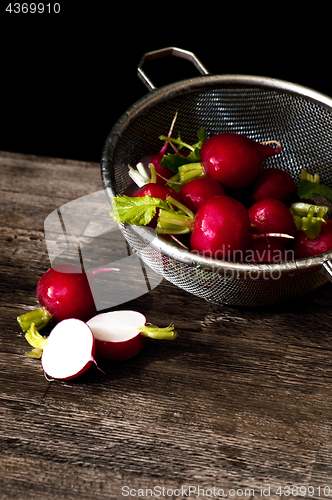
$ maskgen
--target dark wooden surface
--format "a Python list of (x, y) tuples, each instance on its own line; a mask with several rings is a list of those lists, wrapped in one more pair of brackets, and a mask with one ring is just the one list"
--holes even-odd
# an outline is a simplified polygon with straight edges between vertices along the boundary
[(71, 382), (47, 381), (38, 361), (25, 356), (28, 347), (16, 321), (17, 315), (37, 306), (35, 291), (38, 280), (50, 265), (44, 234), (44, 220), (54, 210), (68, 202), (102, 189), (99, 164), (30, 156), (2, 152), (0, 156), (1, 206), (0, 288), (1, 292), (0, 365), (0, 498), (46, 500), (81, 499), (110, 500), (124, 498), (221, 498), (222, 492), (230, 498), (280, 498), (298, 496), (304, 498), (332, 498), (332, 314), (331, 310), (332, 288), (328, 285), (314, 296), (295, 303), (260, 309), (243, 309), (209, 304), (163, 281), (150, 292), (126, 304), (126, 308), (136, 309), (145, 314), (150, 322), (165, 326), (174, 321), (180, 336), (173, 342), (150, 341), (136, 358), (120, 363), (99, 361), (104, 374), (93, 367), (84, 376)]

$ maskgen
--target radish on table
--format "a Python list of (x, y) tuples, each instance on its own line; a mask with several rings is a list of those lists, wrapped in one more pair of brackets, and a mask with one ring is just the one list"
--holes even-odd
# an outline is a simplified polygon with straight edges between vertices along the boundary
[(25, 335), (26, 339), (34, 349), (26, 354), (28, 357), (37, 358), (41, 358), (41, 364), (45, 374), (52, 378), (67, 380), (75, 378), (86, 372), (95, 361), (95, 357), (96, 349), (94, 336), (89, 326), (84, 322), (77, 319), (71, 318), (62, 321), (55, 326), (47, 338), (43, 337), (39, 332), (33, 323)]
[(51, 268), (45, 272), (38, 282), (36, 291), (37, 299), (42, 307), (20, 315), (17, 320), (23, 331), (27, 331), (33, 322), (38, 330), (42, 329), (52, 320), (58, 322), (64, 319), (73, 318), (80, 319), (86, 321), (96, 314), (96, 309), (95, 302), (88, 278), (88, 274), (92, 276), (100, 272), (114, 271), (116, 269), (110, 268), (99, 269), (86, 273), (76, 266), (69, 264), (61, 264)]
[(75, 378), (86, 372), (93, 363), (97, 364), (95, 360), (96, 355), (115, 360), (125, 360), (133, 357), (141, 350), (147, 338), (169, 340), (173, 340), (178, 336), (173, 324), (163, 329), (147, 323), (145, 316), (137, 311), (121, 310), (98, 314), (86, 322), (72, 318), (60, 321), (52, 330), (48, 337), (42, 337), (33, 323), (25, 334), (25, 338), (34, 349), (25, 354), (31, 358), (41, 359), (42, 368), (47, 375), (53, 378), (67, 380)]
[(103, 357), (116, 360), (122, 360), (129, 359), (136, 355), (143, 347), (147, 337), (157, 339), (172, 340), (177, 337), (177, 333), (174, 329), (173, 325), (163, 328), (148, 324), (145, 316), (137, 311), (127, 310), (121, 310), (119, 311), (113, 311), (99, 314), (92, 318), (87, 323), (93, 332), (96, 342), (96, 350), (97, 354)]

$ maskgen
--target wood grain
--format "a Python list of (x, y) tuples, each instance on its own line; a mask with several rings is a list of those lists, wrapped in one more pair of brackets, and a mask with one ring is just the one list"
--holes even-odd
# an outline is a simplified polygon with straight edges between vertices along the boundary
[[(235, 308), (210, 304), (190, 295), (164, 280), (153, 290), (125, 304), (125, 308), (139, 310), (153, 323), (164, 326), (173, 321), (180, 336), (173, 342), (149, 341), (137, 357), (122, 363), (96, 359), (101, 371), (95, 366), (80, 378), (71, 382), (49, 381), (44, 376), (39, 361), (27, 358), (24, 354), (29, 348), (16, 321), (16, 315), (37, 306), (35, 289), (39, 278), (50, 265), (44, 234), (44, 218), (64, 204), (102, 189), (98, 164), (4, 153), (0, 154), (1, 181), (0, 230), (0, 414), (0, 498), (45, 500), (82, 499), (118, 500), (123, 497), (159, 498), (222, 498), (222, 492), (230, 498), (283, 498), (277, 493), (293, 486), (312, 487), (301, 498), (327, 498), (332, 495), (332, 422), (332, 401), (331, 286), (327, 285), (314, 295), (293, 303), (257, 309)], [(107, 234), (94, 247), (88, 238), (86, 256), (97, 258), (113, 243)], [(324, 496), (323, 487), (331, 488), (331, 494)], [(115, 252), (123, 252), (115, 241)], [(92, 238), (87, 231), (83, 237)]]

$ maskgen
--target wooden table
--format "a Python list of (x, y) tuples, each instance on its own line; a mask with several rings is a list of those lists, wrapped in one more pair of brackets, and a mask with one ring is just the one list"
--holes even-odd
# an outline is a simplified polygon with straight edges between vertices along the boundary
[(124, 498), (222, 498), (281, 498), (286, 496), (308, 498), (332, 498), (332, 373), (331, 310), (332, 288), (329, 284), (317, 294), (292, 304), (258, 309), (245, 309), (212, 305), (187, 293), (164, 281), (148, 293), (124, 305), (144, 313), (151, 322), (163, 327), (173, 321), (180, 336), (174, 341), (149, 341), (136, 358), (123, 362), (99, 361), (105, 375), (94, 366), (79, 379), (69, 382), (46, 380), (39, 361), (24, 356), (29, 347), (16, 321), (17, 315), (38, 306), (35, 291), (38, 280), (50, 265), (44, 234), (44, 221), (51, 212), (66, 203), (102, 189), (99, 164), (32, 156), (1, 152), (0, 157), (1, 201), (1, 222), (0, 287), (1, 291), (0, 370), (1, 423), (0, 428), (0, 499), (65, 500), (110, 500)]

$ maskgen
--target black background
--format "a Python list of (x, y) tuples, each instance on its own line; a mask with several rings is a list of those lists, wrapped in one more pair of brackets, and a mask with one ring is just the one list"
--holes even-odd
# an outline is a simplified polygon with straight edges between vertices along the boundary
[[(1, 52), (1, 123), (0, 150), (99, 162), (104, 142), (113, 125), (130, 106), (149, 91), (137, 76), (137, 66), (142, 55), (147, 52), (169, 46), (179, 47), (194, 52), (212, 74), (247, 74), (273, 77), (301, 84), (332, 96), (330, 31), (323, 23), (324, 16), (321, 11), (316, 13), (313, 8), (300, 12), (289, 5), (273, 5), (269, 8), (237, 3), (227, 8), (221, 3), (182, 7), (177, 4), (132, 4), (107, 6), (107, 2), (85, 2), (84, 7), (73, 1), (69, 6), (62, 0), (60, 15), (10, 14), (5, 11), (6, 1), (2, 5), (0, 32)], [(168, 58), (145, 67), (154, 83), (159, 86), (198, 74), (196, 69), (186, 61)]]

